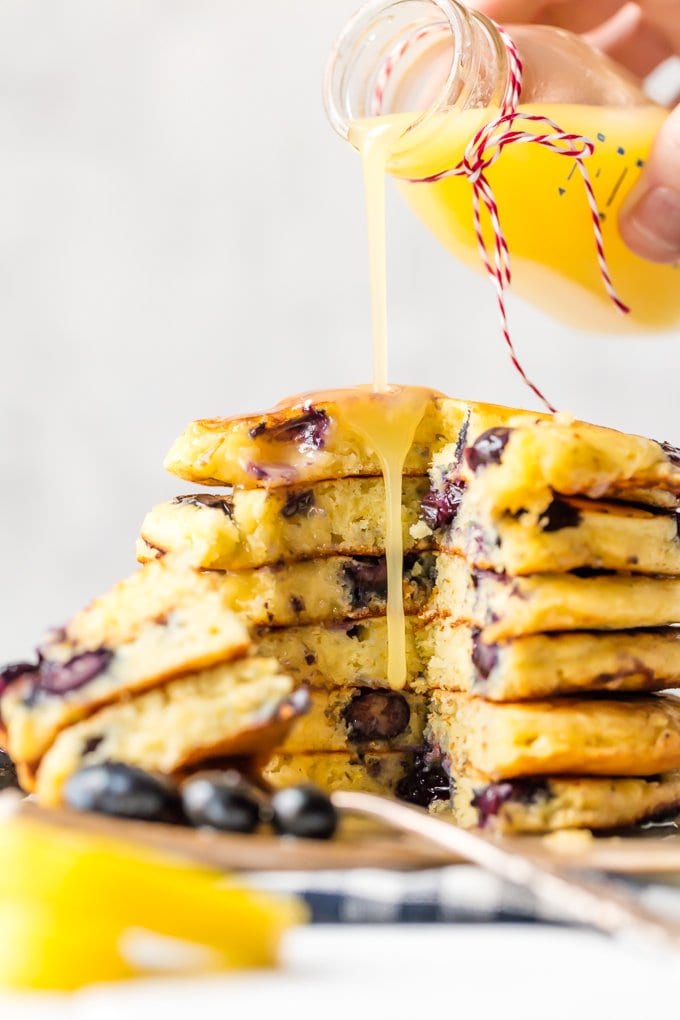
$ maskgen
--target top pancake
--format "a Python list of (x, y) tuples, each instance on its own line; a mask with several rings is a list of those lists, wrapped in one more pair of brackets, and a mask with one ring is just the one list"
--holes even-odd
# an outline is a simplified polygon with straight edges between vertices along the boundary
[[(293, 398), (260, 415), (202, 420), (191, 423), (173, 445), (165, 461), (166, 470), (188, 481), (204, 484), (270, 488), (345, 477), (381, 475), (381, 467), (375, 452), (352, 424), (352, 390), (339, 390)], [(404, 465), (404, 475), (426, 475), (434, 452), (457, 442), (463, 431), (471, 404), (434, 393), (427, 405)], [(523, 415), (534, 420), (535, 414), (491, 405), (475, 405), (485, 420), (500, 426), (511, 416)]]

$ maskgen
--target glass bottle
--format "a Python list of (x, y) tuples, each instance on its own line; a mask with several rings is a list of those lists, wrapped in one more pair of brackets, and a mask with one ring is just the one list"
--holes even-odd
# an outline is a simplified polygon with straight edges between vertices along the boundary
[[(638, 177), (667, 112), (647, 98), (638, 80), (576, 35), (550, 26), (523, 25), (507, 27), (525, 66), (519, 111), (549, 118), (564, 131), (591, 139), (595, 150), (585, 161), (595, 196), (607, 262), (615, 289), (631, 313), (622, 316), (603, 285), (586, 191), (574, 160), (534, 143), (507, 145), (485, 173), (495, 198), (512, 263), (512, 290), (567, 323), (589, 330), (626, 332), (667, 328), (680, 319), (680, 273), (678, 267), (649, 264), (626, 248), (617, 229), (620, 205)], [(511, 88), (511, 68), (502, 36), (494, 22), (454, 0), (370, 0), (346, 25), (331, 54), (325, 81), (325, 104), (332, 126), (346, 141), (356, 138), (376, 114), (402, 125), (386, 166), (407, 202), (447, 249), (476, 270), (482, 268), (471, 210), (472, 186), (466, 176), (450, 176), (426, 184), (421, 181), (457, 165), (476, 131), (498, 115)], [(545, 124), (518, 120), (512, 128), (537, 134), (546, 131)], [(493, 244), (489, 222), (483, 230), (488, 244)]]

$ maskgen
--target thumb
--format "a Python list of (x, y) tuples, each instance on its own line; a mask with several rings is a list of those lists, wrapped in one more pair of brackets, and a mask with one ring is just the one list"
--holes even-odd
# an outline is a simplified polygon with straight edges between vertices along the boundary
[(680, 106), (670, 114), (655, 142), (647, 165), (639, 181), (625, 200), (621, 209), (619, 219), (620, 232), (626, 244), (638, 255), (654, 262), (669, 263), (680, 261)]

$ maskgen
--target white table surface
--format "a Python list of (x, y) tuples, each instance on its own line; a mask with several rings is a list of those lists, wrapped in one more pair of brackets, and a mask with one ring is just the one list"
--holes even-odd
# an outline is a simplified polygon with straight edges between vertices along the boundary
[(294, 930), (286, 939), (284, 967), (279, 971), (178, 980), (161, 979), (90, 988), (68, 998), (29, 996), (0, 998), (1, 1020), (127, 1020), (197, 1020), (204, 1017), (245, 1020), (262, 1017), (328, 1020), (369, 1017), (373, 1020), (457, 1020), (492, 1017), (496, 1020), (606, 1020), (660, 1015), (677, 1016), (680, 987), (680, 962), (662, 953), (618, 944), (596, 934), (536, 925), (377, 926), (315, 927)]

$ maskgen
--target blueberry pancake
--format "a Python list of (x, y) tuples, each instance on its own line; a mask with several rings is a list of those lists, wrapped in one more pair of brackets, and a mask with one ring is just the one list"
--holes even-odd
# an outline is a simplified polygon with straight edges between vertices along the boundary
[[(331, 556), (325, 558), (262, 567), (251, 570), (229, 572), (219, 571), (192, 571), (206, 589), (217, 591), (229, 608), (241, 616), (251, 626), (287, 627), (318, 622), (332, 622), (386, 613), (387, 575), (384, 557), (363, 557)], [(404, 557), (403, 594), (405, 611), (410, 614), (418, 612), (431, 594), (435, 573), (434, 555), (429, 552), (411, 552)], [(174, 559), (168, 556), (145, 565), (142, 570)]]
[(406, 692), (364, 687), (346, 687), (331, 689), (310, 691), (310, 708), (294, 727), (279, 750), (284, 754), (316, 752), (401, 750), (419, 747), (422, 743), (427, 711), (426, 696)]
[[(385, 617), (373, 617), (356, 621), (343, 621), (329, 625), (313, 625), (276, 629), (264, 628), (254, 631), (253, 640), (258, 654), (276, 658), (297, 683), (319, 688), (340, 688), (348, 686), (388, 687), (387, 672), (387, 625)], [(423, 641), (423, 628), (413, 616), (405, 619), (408, 689), (418, 681), (424, 669), (424, 663), (420, 651)]]
[[(340, 554), (363, 555), (381, 555), (385, 550), (385, 492), (382, 478), (342, 478), (305, 487), (237, 490), (232, 495), (194, 494), (179, 497), (155, 507), (144, 519), (137, 551), (138, 560), (145, 561), (167, 552), (184, 553), (195, 567), (237, 570), (281, 562)], [(410, 536), (409, 528), (417, 522), (420, 502), (428, 490), (427, 478), (405, 478), (403, 489), (403, 533), (405, 550), (432, 547), (431, 537), (417, 540)]]
[[(167, 470), (192, 483), (241, 486), (246, 488), (287, 486), (339, 478), (381, 474), (381, 467), (374, 451), (352, 424), (352, 391), (329, 391), (324, 394), (294, 397), (262, 415), (196, 421), (189, 425), (170, 450), (165, 463)], [(432, 449), (442, 445), (443, 437), (456, 440), (465, 419), (466, 404), (432, 392), (404, 465), (404, 475), (427, 475)]]
[[(525, 512), (537, 520), (548, 509), (555, 495), (588, 497), (592, 499), (619, 498), (646, 504), (675, 507), (680, 489), (680, 451), (670, 445), (592, 425), (548, 419), (527, 425), (525, 416), (476, 436), (469, 434), (457, 468), (457, 476), (466, 482), (479, 481), (477, 497), (490, 514)], [(449, 481), (457, 481), (452, 471), (447, 479), (439, 477), (438, 492)]]
[(12, 676), (0, 702), (7, 749), (17, 761), (35, 761), (44, 753), (58, 731), (101, 706), (155, 686), (174, 676), (238, 658), (248, 651), (250, 643), (244, 624), (224, 603), (218, 592), (207, 592), (192, 604), (180, 604), (164, 616), (142, 620), (130, 638), (116, 643), (110, 640), (116, 629), (115, 625), (105, 626), (91, 646), (62, 639), (42, 646), (37, 663), (10, 668)]
[[(626, 777), (530, 777), (490, 783), (482, 778), (468, 773), (456, 774), (453, 784), (452, 809), (455, 822), (467, 828), (478, 827), (501, 833), (545, 833), (565, 829), (615, 830), (651, 821), (673, 820), (680, 814), (680, 772), (676, 771), (644, 778)], [(448, 805), (442, 805), (442, 812), (448, 811)]]
[(612, 630), (673, 625), (680, 619), (680, 579), (610, 574), (539, 574), (528, 577), (517, 577), (485, 571), (471, 571), (463, 558), (441, 553), (437, 558), (437, 589), (429, 608), (430, 612), (468, 621), (483, 629), (484, 640), (489, 643), (507, 640), (521, 635), (551, 631), (590, 630)]
[(414, 687), (417, 691), (424, 687), (468, 691), (492, 701), (515, 701), (589, 692), (618, 693), (649, 692), (680, 686), (680, 629), (673, 627), (657, 630), (547, 633), (520, 637), (504, 643), (485, 644), (479, 631), (469, 625), (444, 619), (437, 621), (421, 632), (428, 642), (422, 653), (427, 662), (424, 681), (416, 681)]
[[(354, 557), (333, 556), (322, 559), (260, 568), (254, 570), (217, 574), (219, 589), (232, 609), (243, 616), (250, 625), (284, 627), (321, 622), (333, 623), (345, 619), (356, 619), (385, 613), (387, 590), (387, 575), (384, 557)], [(419, 612), (431, 594), (435, 572), (434, 555), (426, 552), (408, 554), (404, 560), (403, 593), (405, 613), (412, 614)]]
[(449, 759), (454, 773), (471, 770), (496, 781), (523, 776), (559, 774), (572, 775), (645, 776), (680, 769), (680, 699), (670, 694), (640, 696), (633, 698), (556, 699), (532, 702), (498, 704), (464, 694), (434, 690), (431, 695), (431, 713), (426, 733), (428, 743), (437, 748)]
[(168, 774), (217, 756), (266, 755), (282, 738), (307, 701), (302, 697), (298, 706), (291, 679), (281, 673), (276, 661), (253, 657), (246, 658), (170, 681), (163, 686), (104, 708), (61, 732), (40, 763), (35, 778), (35, 789), (42, 804), (59, 804), (62, 787), (69, 776), (82, 767), (108, 761), (117, 761)]
[[(680, 575), (680, 519), (676, 511), (650, 508), (623, 502), (609, 503), (573, 497), (555, 497), (537, 520), (526, 514), (487, 515), (476, 496), (476, 486), (474, 481), (467, 490), (460, 492), (460, 503), (452, 509), (452, 522), (434, 531), (437, 548), (461, 554), (475, 567), (516, 575), (550, 572), (565, 572), (586, 568), (671, 576)], [(427, 538), (422, 524), (412, 527), (412, 535)], [(424, 503), (425, 515), (429, 513), (427, 496)], [(431, 524), (437, 524), (435, 515), (430, 513)]]
[(338, 790), (359, 791), (394, 797), (426, 808), (440, 799), (448, 800), (450, 793), (450, 780), (438, 761), (430, 761), (428, 755), (420, 752), (403, 752), (389, 751), (384, 753), (370, 752), (366, 753), (338, 752), (323, 754), (275, 754), (263, 769), (262, 778), (273, 787), (282, 787), (310, 781), (329, 793)]
[(394, 797), (426, 808), (439, 800), (448, 801), (450, 794), (450, 778), (441, 765), (439, 758), (421, 750), (399, 752), (391, 751), (380, 753), (373, 752), (363, 753), (339, 752), (324, 754), (275, 754), (262, 771), (263, 780), (275, 788), (303, 782), (311, 782), (328, 792), (339, 790), (359, 791)]

